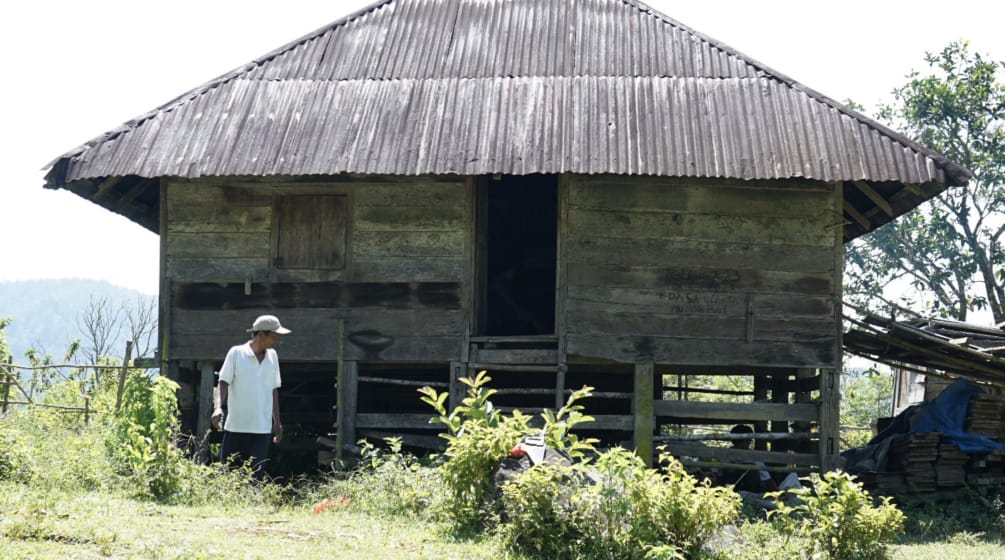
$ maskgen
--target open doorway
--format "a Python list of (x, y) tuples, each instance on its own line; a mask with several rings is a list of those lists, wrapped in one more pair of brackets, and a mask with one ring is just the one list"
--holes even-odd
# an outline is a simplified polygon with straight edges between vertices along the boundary
[(485, 257), (482, 261), (485, 281), (482, 329), (484, 334), (491, 336), (509, 336), (554, 334), (555, 312), (556, 256), (558, 203), (558, 175), (498, 176), (487, 181), (483, 224)]

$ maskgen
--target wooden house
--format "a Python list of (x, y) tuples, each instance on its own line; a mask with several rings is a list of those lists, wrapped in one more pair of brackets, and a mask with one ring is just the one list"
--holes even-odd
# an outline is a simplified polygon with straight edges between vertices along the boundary
[[(429, 444), (434, 427), (414, 390), (426, 384), (463, 396), (458, 378), (488, 369), (499, 392), (495, 404), (530, 411), (560, 404), (573, 387), (594, 386), (592, 431), (609, 441), (630, 443), (648, 460), (659, 440), (693, 463), (758, 461), (799, 470), (830, 468), (837, 459), (843, 245), (969, 178), (969, 171), (854, 111), (635, 0), (383, 0), (287, 44), (61, 156), (52, 163), (45, 186), (70, 190), (159, 233), (161, 242), (160, 370), (192, 388), (188, 425), (204, 432), (216, 367), (256, 314), (274, 312), (295, 332), (282, 341), (284, 421), (311, 437), (333, 432), (342, 446), (364, 436), (404, 434), (412, 445)], [(687, 425), (731, 425), (742, 421), (756, 426), (757, 449), (731, 450), (688, 442)], [(753, 380), (751, 390), (737, 391), (735, 403), (708, 402), (688, 380), (699, 375), (738, 375)], [(498, 323), (517, 298), (518, 321)], [(498, 284), (514, 267), (520, 273), (508, 284)]]

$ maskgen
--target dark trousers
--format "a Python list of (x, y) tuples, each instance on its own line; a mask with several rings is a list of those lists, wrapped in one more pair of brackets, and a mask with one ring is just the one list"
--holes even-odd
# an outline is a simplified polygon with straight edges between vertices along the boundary
[(256, 480), (262, 480), (265, 474), (264, 464), (267, 461), (272, 435), (268, 434), (243, 433), (224, 431), (221, 447), (221, 462), (228, 464), (230, 468), (238, 468), (248, 463)]

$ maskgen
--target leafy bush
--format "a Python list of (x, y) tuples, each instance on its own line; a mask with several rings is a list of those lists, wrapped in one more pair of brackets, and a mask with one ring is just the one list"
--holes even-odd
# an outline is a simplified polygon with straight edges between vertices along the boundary
[[(620, 447), (597, 454), (593, 439), (581, 440), (571, 431), (576, 424), (592, 420), (577, 401), (590, 395), (592, 388), (585, 387), (575, 392), (558, 412), (544, 411), (542, 429), (532, 428), (530, 418), (517, 410), (505, 417), (492, 407), (490, 398), (495, 392), (485, 386), (491, 379), (482, 372), (473, 379), (461, 379), (469, 388), (468, 395), (454, 411), (447, 413), (445, 405), (447, 395), (426, 387), (421, 390), (423, 401), (433, 406), (448, 429), (444, 461), (438, 466), (448, 490), (445, 513), (457, 529), (496, 528), (512, 549), (536, 557), (575, 558), (672, 559), (697, 551), (715, 532), (738, 515), (741, 499), (726, 488), (713, 488), (692, 478), (678, 461), (665, 454), (661, 458), (662, 471), (650, 469), (635, 454)], [(581, 461), (566, 466), (553, 464), (535, 466), (502, 487), (501, 500), (493, 500), (494, 472), (522, 436), (541, 432), (547, 445)]]
[(778, 509), (770, 513), (770, 518), (782, 533), (804, 539), (811, 558), (827, 558), (835, 560), (884, 560), (890, 557), (888, 546), (903, 529), (905, 516), (886, 496), (875, 504), (871, 495), (849, 474), (833, 470), (822, 475), (813, 474), (809, 478), (812, 487), (792, 490), (800, 499), (799, 503), (790, 506), (780, 499), (781, 493), (768, 494), (774, 498)]
[(137, 490), (156, 499), (168, 499), (180, 489), (180, 477), (185, 459), (176, 443), (179, 427), (176, 393), (178, 386), (174, 381), (160, 376), (150, 377), (140, 371), (132, 371), (126, 380), (120, 409), (114, 414), (114, 428), (108, 440), (108, 449), (113, 459), (123, 473), (130, 475), (139, 483)]
[(601, 452), (593, 463), (581, 463), (568, 467), (536, 466), (502, 489), (507, 521), (501, 529), (511, 547), (521, 552), (539, 557), (595, 559), (619, 558), (627, 559), (692, 557), (717, 531), (738, 516), (741, 499), (727, 488), (714, 488), (691, 477), (677, 460), (665, 454), (661, 456), (662, 471), (649, 469), (637, 455), (621, 447)]
[(14, 438), (8, 435), (4, 429), (4, 433), (0, 433), (0, 480), (9, 480), (21, 482), (25, 482), (29, 480), (31, 476), (31, 470), (26, 451), (20, 443)]
[(497, 514), (495, 505), (489, 498), (493, 483), (493, 471), (522, 437), (532, 432), (528, 417), (516, 410), (511, 416), (504, 416), (494, 409), (489, 399), (497, 391), (484, 387), (491, 379), (482, 371), (473, 379), (461, 377), (460, 381), (469, 387), (468, 394), (454, 410), (448, 413), (445, 405), (448, 393), (438, 393), (430, 387), (420, 388), (421, 400), (434, 408), (439, 415), (438, 420), (447, 427), (448, 433), (442, 435), (448, 442), (439, 470), (447, 490), (448, 505), (442, 512), (451, 524), (461, 531), (475, 531), (486, 526)]

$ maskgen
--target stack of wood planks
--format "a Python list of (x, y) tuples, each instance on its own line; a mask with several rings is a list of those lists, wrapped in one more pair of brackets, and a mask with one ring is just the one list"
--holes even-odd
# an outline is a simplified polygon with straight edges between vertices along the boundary
[[(995, 451), (988, 453), (968, 453), (960, 449), (953, 440), (940, 433), (911, 433), (894, 437), (890, 442), (885, 471), (864, 473), (858, 477), (865, 487), (882, 494), (910, 492), (929, 492), (960, 487), (966, 485), (996, 485), (1005, 483), (1005, 451)], [(987, 393), (975, 396), (971, 399), (965, 423), (966, 433), (985, 436), (1000, 442), (1005, 442), (1005, 396)]]

